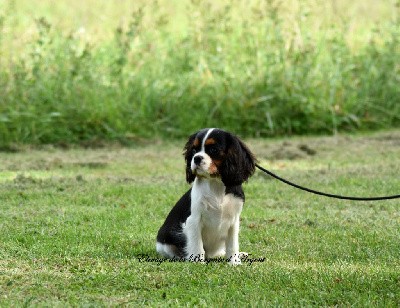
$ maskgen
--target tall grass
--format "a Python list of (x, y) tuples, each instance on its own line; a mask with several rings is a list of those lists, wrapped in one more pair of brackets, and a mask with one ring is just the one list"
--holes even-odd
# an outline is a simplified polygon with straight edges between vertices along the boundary
[[(166, 13), (164, 8), (155, 1), (133, 11), (128, 23), (116, 28), (112, 38), (91, 42), (85, 39), (81, 32), (54, 26), (45, 18), (35, 19), (36, 33), (24, 44), (23, 49), (0, 61), (0, 147), (6, 147), (14, 143), (78, 143), (83, 141), (116, 140), (123, 142), (150, 137), (181, 137), (203, 126), (223, 127), (245, 136), (265, 136), (286, 134), (333, 133), (339, 130), (371, 129), (392, 127), (400, 125), (400, 52), (399, 43), (400, 33), (399, 4), (393, 6), (397, 11), (394, 17), (379, 24), (366, 34), (367, 39), (360, 43), (349, 42), (347, 35), (351, 27), (347, 19), (322, 25), (318, 32), (310, 24), (310, 4), (301, 4), (295, 18), (288, 23), (283, 17), (284, 11), (281, 5), (272, 1), (253, 1), (249, 6), (239, 1), (193, 1), (187, 3), (182, 17), (183, 26), (178, 30), (171, 27), (171, 21), (178, 16)], [(2, 12), (0, 16), (0, 31), (4, 32), (12, 14)], [(5, 54), (9, 44), (0, 39), (0, 56)]]

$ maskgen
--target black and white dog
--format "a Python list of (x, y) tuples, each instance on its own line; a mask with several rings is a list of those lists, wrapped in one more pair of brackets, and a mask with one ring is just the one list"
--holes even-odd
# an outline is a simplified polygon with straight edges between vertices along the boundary
[(201, 130), (190, 136), (184, 148), (184, 155), (186, 162), (186, 178), (188, 183), (194, 182), (192, 187), (177, 203), (170, 212), (158, 233), (156, 248), (161, 255), (171, 258), (184, 258), (194, 261), (200, 261), (209, 258), (224, 256), (233, 264), (240, 264), (239, 241), (239, 221), (245, 197), (241, 184), (247, 180), (255, 171), (255, 157), (241, 140), (226, 131), (211, 128)]

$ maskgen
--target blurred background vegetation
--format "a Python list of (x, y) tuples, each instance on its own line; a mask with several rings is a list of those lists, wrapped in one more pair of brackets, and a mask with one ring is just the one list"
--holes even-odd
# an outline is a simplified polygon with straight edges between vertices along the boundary
[(94, 144), (105, 141), (116, 141), (128, 144), (147, 138), (179, 138), (203, 127), (222, 127), (245, 137), (260, 137), (297, 134), (333, 134), (337, 132), (398, 127), (400, 123), (400, 2), (368, 0), (291, 0), (285, 1), (263, 0), (205, 0), (145, 0), (133, 1), (111, 0), (60, 1), (0, 0), (0, 148), (8, 149), (16, 144)]

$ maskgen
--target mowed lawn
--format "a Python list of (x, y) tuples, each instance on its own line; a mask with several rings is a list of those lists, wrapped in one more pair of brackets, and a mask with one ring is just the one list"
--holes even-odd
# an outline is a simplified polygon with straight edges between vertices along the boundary
[[(400, 200), (376, 202), (356, 202), (335, 200), (311, 195), (291, 188), (258, 172), (245, 184), (246, 202), (242, 215), (240, 238), (241, 250), (265, 261), (234, 267), (221, 263), (199, 264), (156, 261), (155, 242), (156, 233), (172, 206), (189, 187), (185, 182), (182, 148), (185, 140), (169, 142), (162, 141), (144, 142), (136, 147), (124, 148), (113, 146), (97, 149), (61, 149), (46, 147), (40, 150), (26, 149), (16, 153), (0, 153), (0, 306), (112, 306), (116, 305), (179, 306), (242, 306), (279, 305), (354, 306), (358, 307), (373, 306), (398, 307), (400, 303)], [(400, 130), (366, 135), (327, 137), (246, 140), (262, 165), (297, 183), (327, 192), (359, 196), (400, 194)]]

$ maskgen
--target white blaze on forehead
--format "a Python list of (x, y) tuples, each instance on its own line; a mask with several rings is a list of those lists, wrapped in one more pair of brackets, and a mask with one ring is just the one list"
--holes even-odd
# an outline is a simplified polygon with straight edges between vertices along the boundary
[(204, 152), (205, 152), (205, 143), (208, 138), (208, 137), (214, 129), (215, 128), (210, 128), (207, 132), (202, 142), (202, 144), (201, 151)]

